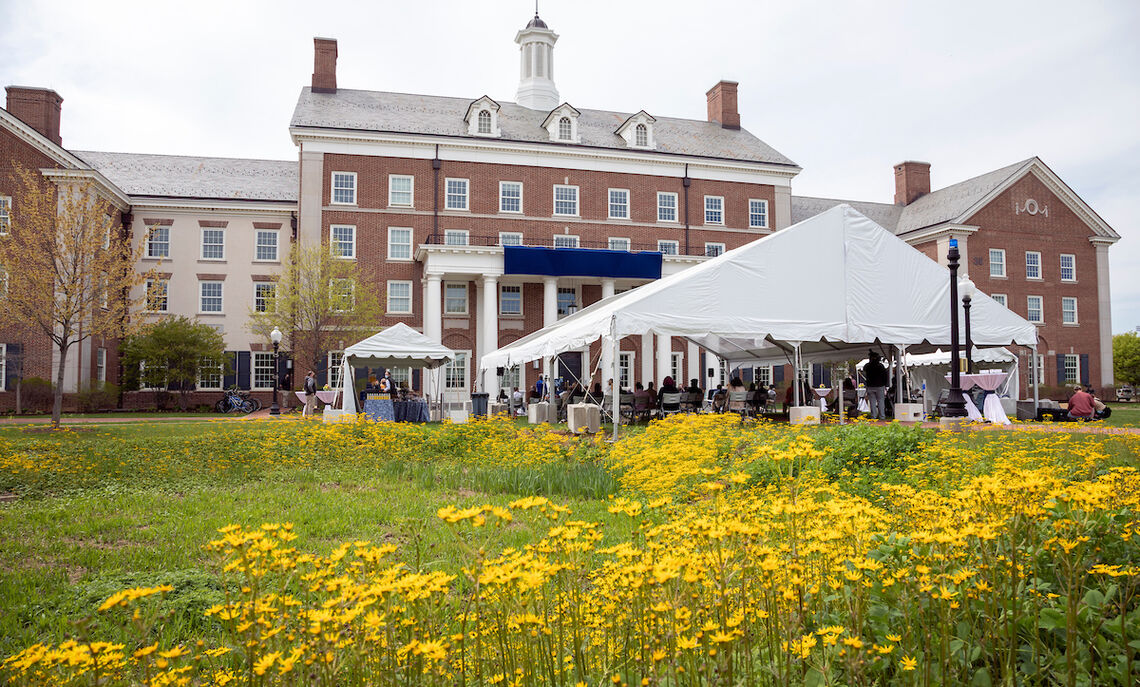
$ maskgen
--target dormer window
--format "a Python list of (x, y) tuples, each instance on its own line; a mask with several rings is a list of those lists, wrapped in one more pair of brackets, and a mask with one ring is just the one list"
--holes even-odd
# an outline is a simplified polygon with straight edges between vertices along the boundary
[(579, 120), (580, 112), (567, 103), (563, 103), (548, 114), (542, 125), (547, 131), (551, 141), (563, 143), (580, 143), (579, 128)]
[(656, 145), (654, 138), (653, 126), (655, 119), (643, 110), (625, 120), (615, 133), (623, 138), (628, 146), (632, 148), (649, 149), (655, 149)]
[(468, 133), (473, 136), (488, 137), (499, 137), (501, 133), (498, 124), (497, 118), (500, 108), (499, 104), (486, 95), (470, 104), (464, 118), (469, 128)]

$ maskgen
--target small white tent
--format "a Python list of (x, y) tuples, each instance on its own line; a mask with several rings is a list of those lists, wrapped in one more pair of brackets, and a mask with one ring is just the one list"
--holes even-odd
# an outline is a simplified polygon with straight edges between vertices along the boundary
[(345, 413), (356, 413), (356, 398), (353, 367), (363, 365), (378, 367), (420, 367), (426, 369), (436, 369), (456, 357), (454, 352), (403, 323), (398, 323), (346, 348), (343, 355), (342, 370), (343, 409)]
[[(730, 361), (763, 360), (783, 361), (791, 350), (810, 360), (850, 358), (854, 349), (875, 342), (932, 349), (951, 343), (949, 271), (849, 206), (841, 205), (684, 271), (603, 300), (481, 358), (480, 368), (507, 367), (586, 346), (603, 337), (613, 348), (622, 337), (650, 333), (684, 337)], [(972, 340), (977, 346), (1036, 345), (1036, 327), (984, 294), (976, 294), (972, 304)]]

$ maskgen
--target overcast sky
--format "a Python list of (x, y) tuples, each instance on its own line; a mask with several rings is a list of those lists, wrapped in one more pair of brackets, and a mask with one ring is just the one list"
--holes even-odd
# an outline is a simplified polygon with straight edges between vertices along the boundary
[[(805, 169), (793, 182), (793, 193), (892, 202), (893, 164), (908, 158), (930, 161), (935, 189), (1037, 154), (1123, 237), (1111, 250), (1114, 332), (1140, 327), (1140, 40), (1140, 1), (962, 1), (774, 2), (542, 0), (540, 15), (560, 37), (555, 53), (555, 77), (562, 99), (582, 107), (704, 119), (706, 90), (721, 78), (739, 81), (742, 125)], [(155, 2), (0, 0), (0, 83), (51, 87), (63, 96), (62, 138), (70, 149), (289, 159), (297, 155), (286, 130), (299, 90), (311, 82), (313, 35), (338, 38), (338, 86), (513, 101), (518, 82), (518, 52), (512, 38), (534, 13), (533, 1), (495, 0), (482, 3), (374, 0), (370, 2)]]

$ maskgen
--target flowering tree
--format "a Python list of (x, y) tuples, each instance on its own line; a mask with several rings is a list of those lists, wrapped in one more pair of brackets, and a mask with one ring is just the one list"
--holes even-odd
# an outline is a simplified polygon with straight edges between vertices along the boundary
[[(282, 347), (293, 352), (298, 363), (317, 369), (324, 353), (341, 347), (341, 342), (350, 343), (377, 330), (383, 313), (378, 297), (356, 261), (342, 259), (333, 255), (327, 245), (303, 246), (295, 243), (286, 259), (279, 279), (269, 291), (261, 308), (256, 303), (250, 314), (248, 330), (268, 341), (275, 326), (283, 332)], [(301, 371), (295, 377), (300, 378), (305, 372)]]
[(59, 427), (66, 362), (71, 348), (86, 339), (99, 336), (114, 337), (122, 335), (131, 304), (129, 293), (148, 276), (133, 269), (141, 253), (122, 233), (112, 207), (88, 180), (53, 184), (29, 168), (16, 167), (15, 178), (17, 188), (8, 233), (0, 237), (0, 267), (4, 272), (0, 296), (0, 324), (34, 332), (49, 338), (58, 355), (58, 367), (53, 391), (52, 426)]

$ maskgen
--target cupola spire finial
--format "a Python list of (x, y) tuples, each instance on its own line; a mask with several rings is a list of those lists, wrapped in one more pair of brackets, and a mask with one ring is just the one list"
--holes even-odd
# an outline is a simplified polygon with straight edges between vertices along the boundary
[(516, 99), (519, 104), (530, 109), (548, 111), (560, 104), (558, 92), (553, 79), (553, 50), (558, 37), (538, 15), (539, 1), (535, 0), (536, 12), (534, 17), (516, 36), (515, 41), (520, 47), (520, 82)]

